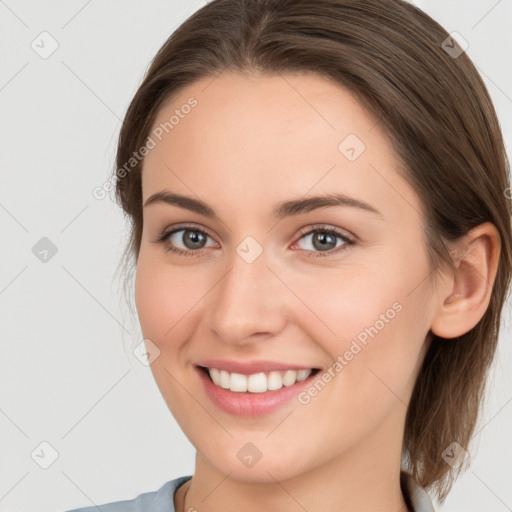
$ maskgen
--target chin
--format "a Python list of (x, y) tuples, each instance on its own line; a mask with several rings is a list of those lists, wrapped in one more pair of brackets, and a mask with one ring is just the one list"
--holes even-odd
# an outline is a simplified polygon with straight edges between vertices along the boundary
[(246, 466), (238, 457), (232, 458), (225, 458), (225, 451), (223, 455), (207, 458), (202, 456), (215, 470), (235, 480), (251, 483), (275, 483), (275, 481), (283, 481), (298, 475), (302, 472), (301, 467), (295, 464), (291, 464), (285, 458), (281, 457), (279, 459), (269, 458), (265, 460), (264, 455), (251, 466)]

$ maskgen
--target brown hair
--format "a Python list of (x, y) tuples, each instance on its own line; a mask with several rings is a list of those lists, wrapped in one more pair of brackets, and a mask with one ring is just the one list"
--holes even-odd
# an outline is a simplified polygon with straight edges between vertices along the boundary
[(242, 73), (277, 74), (283, 72), (313, 72), (328, 78), (349, 89), (382, 124), (403, 164), (401, 171), (421, 198), (431, 275), (446, 264), (454, 266), (445, 242), (456, 241), (477, 225), (489, 221), (497, 227), (502, 243), (498, 269), (488, 309), (478, 324), (466, 334), (447, 342), (434, 335), (418, 376), (407, 413), (402, 454), (406, 458), (407, 468), (422, 487), (435, 490), (440, 501), (444, 501), (461, 469), (447, 464), (440, 455), (454, 440), (467, 450), (479, 416), (487, 377), (497, 346), (501, 313), (510, 283), (512, 260), (512, 241), (509, 165), (497, 116), (485, 85), (469, 58), (438, 23), (415, 6), (401, 0), (213, 0), (190, 17), (171, 35), (155, 56), (127, 111), (119, 136), (115, 176), (117, 200), (131, 221), (130, 237), (124, 255), (134, 263), (138, 258), (143, 223), (141, 177), (143, 159), (132, 160), (134, 152), (145, 145), (159, 109), (185, 87), (202, 78), (217, 75), (227, 69)]

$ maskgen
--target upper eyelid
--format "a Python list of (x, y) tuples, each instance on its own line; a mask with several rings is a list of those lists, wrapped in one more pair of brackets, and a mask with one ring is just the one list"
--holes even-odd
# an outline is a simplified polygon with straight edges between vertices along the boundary
[(185, 230), (196, 231), (202, 232), (211, 238), (214, 239), (212, 235), (207, 229), (191, 224), (179, 225), (174, 226), (169, 230), (164, 230), (161, 235), (167, 237), (177, 232)]
[(306, 227), (299, 230), (299, 235), (303, 236), (311, 233), (312, 232), (325, 230), (326, 231), (330, 231), (334, 232), (337, 236), (341, 236), (346, 238), (352, 241), (356, 241), (357, 237), (346, 229), (335, 227), (329, 224), (324, 224), (318, 223)]

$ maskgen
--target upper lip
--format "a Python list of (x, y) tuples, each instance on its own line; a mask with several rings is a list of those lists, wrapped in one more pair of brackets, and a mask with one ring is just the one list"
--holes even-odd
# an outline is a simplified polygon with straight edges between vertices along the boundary
[(202, 361), (196, 364), (199, 366), (210, 368), (214, 368), (227, 371), (231, 373), (238, 373), (248, 375), (263, 372), (292, 370), (309, 369), (317, 369), (311, 365), (291, 364), (277, 361), (263, 360), (241, 361), (228, 360), (211, 359)]

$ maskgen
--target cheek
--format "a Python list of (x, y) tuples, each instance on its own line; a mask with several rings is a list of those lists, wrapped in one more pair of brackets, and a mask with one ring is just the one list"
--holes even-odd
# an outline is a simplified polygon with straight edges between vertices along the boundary
[(347, 342), (357, 338), (363, 344), (369, 337), (371, 332), (389, 330), (388, 325), (396, 321), (404, 304), (403, 282), (396, 280), (404, 277), (387, 276), (384, 280), (381, 273), (372, 269), (350, 267), (337, 270), (331, 269), (322, 276), (317, 275), (313, 282), (306, 275), (302, 286), (296, 277), (294, 283), (294, 290), (298, 296), (304, 297), (304, 303), (308, 306), (306, 310), (301, 312), (302, 324), (308, 329), (311, 339), (318, 341), (333, 339), (329, 344), (336, 353), (329, 351), (333, 357), (348, 348)]
[(205, 291), (200, 288), (201, 280), (196, 280), (192, 283), (185, 273), (180, 271), (178, 267), (173, 268), (165, 266), (158, 257), (145, 254), (141, 251), (137, 268), (135, 283), (135, 301), (142, 332), (145, 338), (151, 338), (158, 346), (175, 337), (175, 332), (183, 329), (183, 322), (187, 322), (187, 315)]
[[(368, 403), (376, 398), (385, 400), (386, 396), (394, 400), (392, 390), (400, 396), (405, 395), (411, 382), (428, 329), (431, 304), (428, 299), (428, 290), (424, 281), (428, 273), (427, 261), (419, 257), (414, 263), (407, 263), (407, 254), (390, 255), (387, 261), (392, 262), (386, 267), (381, 264), (366, 265), (360, 268), (345, 268), (340, 270), (337, 278), (334, 272), (315, 280), (315, 289), (304, 289), (303, 294), (307, 299), (308, 310), (302, 313), (301, 328), (327, 352), (333, 362), (341, 362), (332, 371), (337, 375), (344, 376), (339, 381), (341, 395), (349, 389), (352, 403)], [(386, 258), (379, 258), (382, 263)]]
[(190, 406), (190, 397), (181, 387), (178, 383), (183, 378), (174, 371), (184, 363), (180, 359), (180, 347), (185, 344), (193, 327), (187, 324), (190, 320), (190, 311), (197, 299), (193, 301), (191, 290), (198, 290), (185, 279), (184, 274), (163, 264), (157, 257), (141, 250), (139, 257), (135, 279), (135, 301), (142, 333), (144, 339), (150, 339), (160, 350), (159, 356), (152, 362), (150, 369), (163, 398), (171, 412), (186, 433), (190, 430), (191, 426), (187, 411)]
[[(323, 275), (321, 280), (316, 280), (316, 293), (310, 293), (312, 309), (316, 310), (327, 325), (342, 339), (351, 339), (359, 336), (363, 343), (370, 330), (375, 333), (375, 328), (381, 336), (388, 332), (401, 330), (405, 331), (414, 326), (419, 316), (428, 306), (428, 292), (425, 287), (426, 277), (430, 274), (426, 254), (418, 249), (422, 247), (421, 231), (415, 225), (406, 232), (405, 239), (395, 234), (390, 236), (390, 242), (362, 250), (346, 266), (341, 263), (339, 272), (333, 269)], [(408, 325), (407, 319), (412, 320)]]
[(137, 267), (135, 282), (135, 302), (143, 336), (152, 340), (161, 339), (164, 326), (167, 322), (167, 318), (161, 314), (165, 310), (170, 311), (174, 310), (167, 304), (172, 294), (163, 295), (162, 277), (159, 271), (154, 267), (150, 263), (141, 250)]

